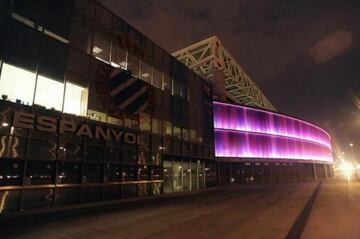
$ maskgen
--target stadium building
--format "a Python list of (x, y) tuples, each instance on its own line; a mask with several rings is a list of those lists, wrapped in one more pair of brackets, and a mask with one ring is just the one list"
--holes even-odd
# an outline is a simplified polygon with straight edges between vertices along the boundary
[(231, 182), (246, 183), (279, 182), (329, 176), (331, 172), (331, 148), (329, 135), (320, 128), (295, 118), (279, 114), (253, 82), (221, 46), (217, 38), (211, 38), (210, 54), (198, 64), (190, 65), (189, 61), (183, 61), (192, 53), (192, 46), (183, 50), (186, 54), (173, 56), (94, 0), (54, 1), (37, 1), (5, 0), (0, 2), (1, 38), (0, 47), (0, 213), (8, 213), (26, 210), (35, 210), (110, 200), (154, 196), (164, 193), (193, 191)]

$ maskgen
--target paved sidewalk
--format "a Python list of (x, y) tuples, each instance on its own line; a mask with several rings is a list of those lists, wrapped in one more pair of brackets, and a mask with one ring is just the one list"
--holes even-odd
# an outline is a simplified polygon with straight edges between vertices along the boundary
[(314, 204), (301, 238), (304, 239), (336, 239), (360, 239), (360, 182), (355, 180), (348, 182), (341, 178), (326, 179), (323, 182)]
[(1, 238), (84, 238), (88, 239), (95, 238), (195, 238), (248, 238), (280, 239), (285, 237), (316, 187), (317, 182), (302, 182), (273, 185), (236, 186), (222, 188), (182, 198), (171, 198), (157, 202), (137, 206), (129, 208), (116, 208), (112, 210), (99, 210), (77, 215), (65, 215), (60, 214), (56, 217), (47, 218), (47, 215), (29, 217), (24, 221), (9, 222), (0, 230)]

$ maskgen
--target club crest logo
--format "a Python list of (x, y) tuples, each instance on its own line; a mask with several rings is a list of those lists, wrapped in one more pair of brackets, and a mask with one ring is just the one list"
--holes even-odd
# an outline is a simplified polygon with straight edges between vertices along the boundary
[(114, 68), (104, 63), (98, 63), (100, 64), (98, 68), (96, 86), (103, 104), (107, 106), (107, 110), (108, 114), (115, 117), (132, 116), (138, 115), (140, 113), (145, 111), (152, 111), (155, 103), (154, 91), (154, 87), (142, 80), (132, 76), (131, 71), (118, 68), (114, 69)]

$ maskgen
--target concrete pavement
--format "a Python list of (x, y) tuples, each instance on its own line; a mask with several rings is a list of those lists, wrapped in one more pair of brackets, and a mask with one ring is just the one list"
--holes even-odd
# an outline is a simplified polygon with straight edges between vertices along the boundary
[(354, 180), (349, 182), (341, 177), (329, 179), (323, 181), (321, 188), (313, 206), (313, 208), (302, 235), (302, 239), (311, 239), (315, 238), (320, 239), (336, 239), (356, 239), (360, 238), (360, 181)]
[(60, 213), (55, 216), (42, 215), (29, 217), (3, 223), (0, 238), (130, 238), (267, 238), (285, 238), (288, 232), (299, 214), (304, 207), (317, 184), (316, 182), (302, 182), (273, 185), (232, 186), (199, 193), (185, 197), (171, 198), (157, 202), (146, 203), (123, 207), (117, 207), (112, 210), (91, 210), (87, 213), (69, 215)]

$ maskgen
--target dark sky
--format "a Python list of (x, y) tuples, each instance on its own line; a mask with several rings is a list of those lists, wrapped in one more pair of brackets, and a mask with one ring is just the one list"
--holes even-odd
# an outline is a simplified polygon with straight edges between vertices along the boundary
[(205, 0), (101, 0), (102, 3), (131, 25), (149, 37), (170, 53), (213, 35), (217, 35), (228, 50), (251, 77), (280, 112), (296, 116), (318, 124), (328, 130), (347, 155), (351, 154), (349, 143), (353, 141), (356, 154), (360, 152), (360, 0)]

